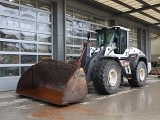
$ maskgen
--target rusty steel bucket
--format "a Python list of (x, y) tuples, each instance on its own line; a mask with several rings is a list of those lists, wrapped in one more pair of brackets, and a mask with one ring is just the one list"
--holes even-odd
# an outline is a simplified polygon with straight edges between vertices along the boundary
[(30, 67), (21, 77), (17, 85), (16, 93), (20, 94), (21, 95), (29, 97), (48, 102), (60, 105), (66, 105), (70, 103), (73, 103), (78, 102), (85, 98), (87, 94), (87, 86), (85, 78), (80, 75), (80, 71), (78, 67), (59, 61), (53, 60), (43, 60), (45, 61), (36, 64)]

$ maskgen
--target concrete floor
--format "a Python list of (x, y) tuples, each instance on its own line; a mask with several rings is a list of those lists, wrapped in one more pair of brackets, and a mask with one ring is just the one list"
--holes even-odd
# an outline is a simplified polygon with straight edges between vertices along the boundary
[(25, 98), (20, 96), (15, 93), (15, 91), (5, 92), (0, 93), (0, 119), (3, 120), (160, 120), (160, 79), (157, 78), (157, 76), (149, 76), (147, 80), (147, 84), (145, 87), (139, 88), (130, 88), (126, 82), (126, 86), (121, 86), (118, 93), (117, 94), (109, 95), (100, 95), (95, 91), (93, 86), (92, 85), (88, 86), (89, 93), (85, 99), (79, 103), (68, 106), (59, 106), (40, 101), (28, 98)]

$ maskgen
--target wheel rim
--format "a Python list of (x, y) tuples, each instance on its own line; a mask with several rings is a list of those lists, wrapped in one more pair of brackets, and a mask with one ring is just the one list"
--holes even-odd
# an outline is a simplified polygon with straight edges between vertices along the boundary
[(118, 76), (117, 78), (117, 72), (113, 69), (112, 68), (109, 72), (108, 79), (109, 84), (112, 86), (114, 86), (116, 84)]
[(140, 70), (140, 79), (142, 82), (145, 78), (145, 71), (142, 67)]

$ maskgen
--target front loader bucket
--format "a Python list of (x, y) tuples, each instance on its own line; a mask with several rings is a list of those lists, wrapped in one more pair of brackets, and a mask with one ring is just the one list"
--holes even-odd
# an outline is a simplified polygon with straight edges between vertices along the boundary
[(18, 83), (16, 93), (20, 94), (21, 95), (29, 97), (48, 102), (60, 105), (65, 105), (71, 103), (79, 102), (81, 100), (86, 97), (87, 93), (87, 88), (86, 81), (84, 77), (80, 76), (79, 69), (78, 67), (62, 62), (54, 60), (46, 60), (42, 62), (41, 62), (30, 67), (21, 77)]

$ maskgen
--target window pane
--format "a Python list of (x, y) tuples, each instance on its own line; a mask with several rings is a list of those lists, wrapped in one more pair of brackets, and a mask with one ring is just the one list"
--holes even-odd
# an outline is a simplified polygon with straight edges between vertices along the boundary
[(91, 30), (101, 29), (102, 27), (103, 26), (99, 26), (92, 24), (91, 26)]
[(51, 11), (51, 5), (52, 4), (48, 3), (42, 1), (38, 1), (38, 8), (46, 11)]
[(104, 27), (102, 26), (97, 26), (97, 29), (102, 29)]
[(1, 70), (3, 70), (1, 66), (0, 69), (0, 77), (4, 77), (5, 75), (4, 76), (4, 71)]
[(67, 52), (65, 53), (70, 54), (74, 54), (74, 52), (73, 47), (71, 47), (67, 46), (66, 49), (67, 47)]
[(40, 62), (47, 59), (52, 59), (52, 56), (46, 55), (42, 55), (38, 56), (38, 62)]
[(19, 64), (19, 56), (18, 55), (8, 54), (6, 54), (2, 55), (4, 54), (0, 55), (0, 64)]
[(19, 67), (4, 67), (0, 68), (1, 74), (0, 72), (0, 77), (14, 76), (19, 76)]
[(73, 10), (67, 9), (66, 12), (66, 16), (71, 17), (73, 16)]
[(37, 14), (37, 18), (39, 21), (46, 22), (51, 22), (51, 14), (43, 12), (38, 12)]
[(51, 43), (52, 42), (51, 39), (52, 41), (52, 36), (50, 35), (43, 34), (39, 34), (38, 37), (38, 41), (41, 42), (47, 42)]
[(75, 11), (74, 12), (73, 18), (74, 17), (80, 19), (82, 19), (82, 13)]
[(74, 21), (74, 27), (79, 28), (83, 28), (83, 22), (79, 21)]
[(53, 48), (49, 45), (38, 45), (39, 47), (38, 48), (38, 52), (45, 53), (51, 53), (52, 52), (51, 48)]
[(83, 37), (88, 38), (88, 31), (83, 31)]
[(31, 67), (28, 66), (26, 67), (21, 67), (21, 75), (27, 70)]
[(98, 18), (97, 17), (93, 17), (92, 15), (91, 20), (91, 22), (98, 23)]
[(74, 36), (77, 36), (82, 37), (82, 30), (76, 30), (75, 28), (74, 32)]
[(20, 27), (23, 29), (36, 30), (36, 22), (24, 20), (21, 20)]
[(91, 32), (91, 38), (97, 39), (97, 33), (93, 32)]
[(15, 3), (19, 3), (19, 0), (4, 0), (7, 1)]
[(66, 40), (66, 44), (72, 44), (73, 46), (73, 38), (67, 37)]
[(66, 35), (71, 36), (73, 35), (73, 29), (71, 28), (66, 28)]
[(38, 23), (38, 30), (41, 31), (47, 32), (51, 32), (51, 24), (48, 24)]
[(79, 57), (75, 56), (67, 56), (67, 59), (66, 57), (67, 62), (70, 62), (77, 59)]
[(91, 30), (95, 30), (99, 27), (96, 25), (92, 24), (91, 26)]
[(130, 34), (129, 32), (130, 37), (135, 38), (137, 38), (137, 34), (135, 33), (130, 32)]
[(83, 28), (85, 28), (85, 30), (89, 30), (90, 28), (90, 24), (88, 23), (83, 23)]
[(74, 54), (80, 54), (82, 50), (81, 51), (80, 47), (74, 47)]
[(98, 24), (105, 25), (106, 25), (106, 21), (102, 19), (98, 18)]
[(82, 45), (82, 40), (77, 38), (75, 38), (74, 41), (74, 45)]
[(25, 32), (21, 32), (21, 39), (23, 40), (36, 41), (36, 33)]
[(18, 22), (19, 24), (18, 19), (8, 17), (4, 16), (0, 17), (2, 18), (1, 21), (2, 19), (2, 24), (3, 26), (14, 27), (19, 27), (19, 26)]
[(20, 4), (29, 6), (30, 7), (36, 7), (36, 0), (20, 0)]
[(92, 46), (95, 47), (97, 47), (97, 41), (95, 40), (90, 41), (92, 42)]
[(90, 21), (90, 16), (85, 14), (83, 14), (83, 20), (88, 21)]
[(0, 42), (0, 46), (1, 46), (0, 50), (2, 51), (6, 51), (17, 52), (19, 51), (19, 43), (7, 42)]
[(21, 55), (21, 63), (24, 64), (30, 64), (38, 62), (36, 60), (36, 55)]
[(72, 19), (66, 18), (66, 27), (73, 27), (73, 23)]
[(16, 39), (16, 40), (20, 38), (19, 31), (10, 30), (6, 29), (0, 29), (0, 38), (11, 39)]
[(26, 8), (20, 8), (20, 15), (23, 19), (24, 18), (36, 19), (36, 11)]
[(133, 41), (133, 45), (137, 46), (135, 45), (137, 45), (137, 41)]
[(14, 16), (20, 15), (18, 13), (18, 9), (20, 9), (16, 6), (10, 5), (4, 3), (0, 3), (0, 12), (1, 14), (10, 15), (16, 15)]
[(36, 44), (26, 43), (22, 43), (21, 46), (21, 52), (37, 52), (37, 45)]

